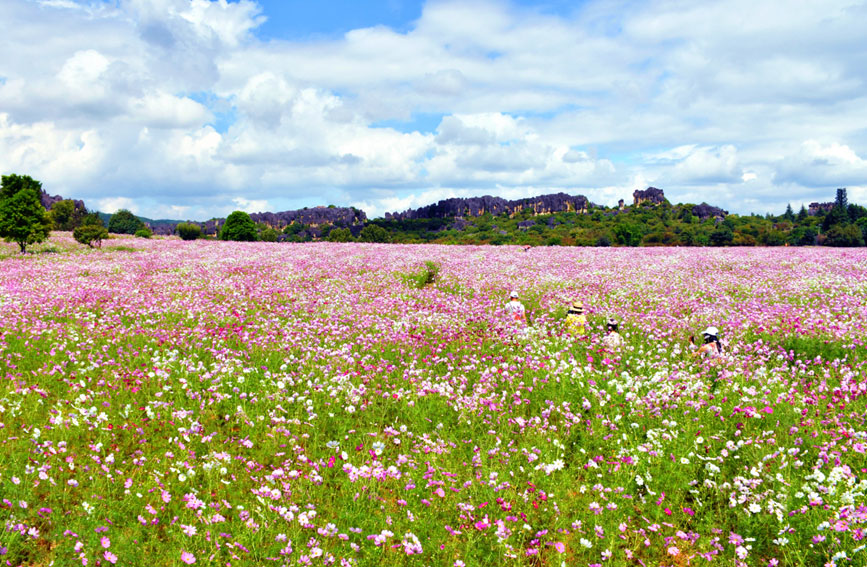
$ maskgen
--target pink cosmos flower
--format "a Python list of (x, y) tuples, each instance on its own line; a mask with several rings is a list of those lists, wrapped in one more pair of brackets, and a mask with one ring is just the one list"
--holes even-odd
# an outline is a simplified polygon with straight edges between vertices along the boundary
[(181, 555), (181, 561), (187, 564), (192, 564), (196, 562), (196, 560), (195, 556), (191, 553), (184, 551)]
[(100, 541), (101, 544), (104, 549), (106, 549), (110, 547), (110, 539), (107, 537), (103, 536)]
[(116, 563), (118, 559), (116, 555), (109, 551), (105, 551), (104, 554), (104, 559), (109, 562), (109, 563), (114, 564)]

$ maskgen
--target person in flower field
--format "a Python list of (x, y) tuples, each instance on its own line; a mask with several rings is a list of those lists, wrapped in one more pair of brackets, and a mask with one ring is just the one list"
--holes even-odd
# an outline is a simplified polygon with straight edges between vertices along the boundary
[(708, 326), (702, 333), (704, 342), (700, 347), (695, 344), (694, 336), (689, 337), (690, 348), (695, 349), (694, 355), (704, 358), (715, 358), (722, 354), (722, 346), (719, 337), (719, 332), (717, 328), (713, 326)]
[(602, 340), (603, 345), (607, 350), (611, 351), (619, 349), (623, 343), (623, 339), (618, 330), (618, 322), (613, 318), (609, 318), (606, 327), (606, 335)]
[(510, 300), (505, 306), (505, 310), (508, 320), (516, 324), (521, 324), (526, 325), (527, 322), (526, 317), (526, 311), (524, 306), (518, 299), (518, 295), (516, 291), (512, 291), (509, 296)]
[(587, 319), (584, 313), (584, 307), (581, 301), (576, 300), (571, 305), (567, 313), (566, 322), (566, 326), (569, 333), (577, 337), (585, 335)]

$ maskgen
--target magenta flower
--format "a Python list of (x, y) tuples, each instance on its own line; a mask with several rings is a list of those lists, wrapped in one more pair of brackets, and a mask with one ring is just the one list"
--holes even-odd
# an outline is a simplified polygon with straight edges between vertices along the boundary
[(184, 551), (181, 555), (181, 561), (184, 563), (188, 564), (192, 564), (196, 562), (196, 560), (195, 556), (191, 553)]
[(116, 555), (109, 551), (105, 551), (104, 554), (104, 559), (109, 562), (109, 563), (114, 564), (117, 562), (118, 558)]

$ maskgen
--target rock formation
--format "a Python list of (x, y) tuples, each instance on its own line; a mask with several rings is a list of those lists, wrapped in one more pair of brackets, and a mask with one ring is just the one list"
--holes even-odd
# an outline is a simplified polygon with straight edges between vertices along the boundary
[(637, 190), (633, 192), (634, 206), (638, 206), (646, 202), (653, 204), (661, 204), (667, 201), (666, 200), (663, 190), (653, 187), (649, 187), (645, 190)]
[(835, 202), (827, 202), (823, 203), (813, 202), (808, 205), (808, 215), (815, 216), (821, 214), (826, 214), (832, 210), (835, 205)]
[(692, 214), (703, 221), (709, 218), (714, 218), (722, 221), (729, 213), (721, 208), (715, 207), (703, 202), (702, 204), (693, 206)]
[(593, 206), (586, 197), (579, 195), (573, 196), (563, 193), (555, 193), (537, 197), (514, 200), (509, 200), (499, 197), (488, 196), (467, 198), (453, 198), (442, 200), (437, 203), (416, 209), (410, 209), (403, 212), (385, 213), (386, 220), (406, 220), (428, 218), (477, 217), (487, 213), (497, 216), (503, 214), (514, 215), (524, 209), (531, 208), (534, 214), (548, 214), (557, 212), (570, 211), (585, 213)]

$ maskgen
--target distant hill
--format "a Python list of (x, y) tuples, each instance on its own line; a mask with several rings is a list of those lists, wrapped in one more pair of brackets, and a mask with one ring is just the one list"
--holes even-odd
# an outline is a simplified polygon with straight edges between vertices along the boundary
[[(558, 193), (512, 200), (491, 196), (446, 199), (420, 208), (385, 214), (383, 218), (368, 220), (366, 213), (353, 207), (322, 206), (272, 213), (251, 213), (252, 220), (260, 226), (260, 238), (282, 241), (303, 242), (325, 239), (340, 241), (356, 240), (403, 243), (490, 244), (606, 246), (746, 246), (807, 245), (864, 246), (867, 239), (867, 208), (846, 202), (846, 189), (838, 189), (835, 202), (814, 203), (795, 214), (789, 206), (783, 215), (731, 215), (722, 208), (707, 204), (671, 204), (661, 188), (650, 187), (633, 192), (631, 206), (620, 200), (617, 207), (596, 206), (584, 196)], [(181, 221), (200, 225), (204, 237), (216, 237), (226, 219), (217, 218), (202, 222), (138, 217), (157, 235), (171, 235)], [(47, 208), (63, 198), (42, 193), (42, 203)], [(101, 220), (107, 225), (112, 215), (99, 212)], [(76, 208), (84, 208), (84, 202), (76, 201)]]

